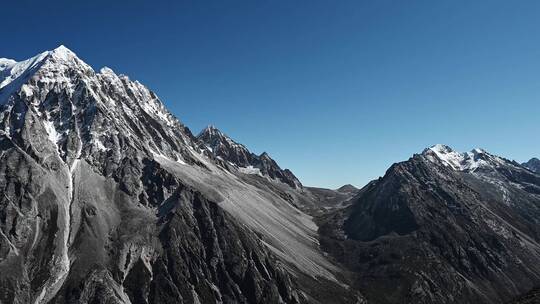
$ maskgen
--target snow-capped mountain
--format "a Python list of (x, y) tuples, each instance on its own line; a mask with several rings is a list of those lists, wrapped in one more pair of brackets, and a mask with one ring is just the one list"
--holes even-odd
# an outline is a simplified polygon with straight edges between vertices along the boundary
[[(184, 125), (167, 110), (156, 95), (140, 83), (106, 68), (96, 72), (64, 46), (21, 62), (0, 59), (0, 282), (0, 303), (260, 303), (343, 302), (360, 297), (355, 291), (349, 290), (336, 278), (337, 266), (325, 258), (318, 246), (317, 227), (310, 216), (295, 207), (296, 201), (307, 200), (298, 190), (271, 179), (252, 180), (250, 175), (231, 170), (199, 148), (200, 142)], [(331, 297), (318, 292), (326, 287), (336, 291)]]
[(540, 177), (516, 163), (478, 149), (465, 153), (459, 153), (446, 146), (436, 145), (405, 161), (391, 166), (384, 176), (362, 188), (350, 206), (325, 215), (321, 229), (321, 246), (355, 273), (355, 286), (371, 301), (378, 303), (410, 303), (504, 303), (540, 284)]
[(536, 173), (540, 173), (540, 160), (537, 158), (532, 158), (527, 162), (522, 164), (524, 167)]
[(265, 152), (259, 155), (252, 153), (243, 145), (236, 142), (219, 130), (213, 126), (209, 126), (201, 131), (197, 137), (204, 147), (213, 155), (218, 159), (230, 164), (235, 167), (241, 172), (247, 174), (256, 174), (283, 182), (294, 188), (302, 188), (302, 184), (290, 170), (286, 169), (281, 169), (277, 163)]

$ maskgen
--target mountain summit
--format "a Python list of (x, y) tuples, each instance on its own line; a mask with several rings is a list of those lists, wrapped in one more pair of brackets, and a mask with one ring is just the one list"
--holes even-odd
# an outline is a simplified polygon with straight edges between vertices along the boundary
[(469, 152), (460, 153), (455, 151), (447, 145), (438, 144), (424, 150), (422, 154), (432, 161), (441, 163), (446, 166), (458, 171), (476, 171), (474, 170), (490, 167), (495, 167), (509, 162), (502, 158), (495, 156), (480, 148), (473, 149)]
[(532, 158), (527, 162), (522, 164), (523, 166), (532, 171), (536, 173), (540, 173), (540, 160), (537, 158)]
[(239, 171), (248, 174), (258, 174), (285, 183), (294, 188), (301, 188), (302, 184), (290, 170), (286, 169), (281, 169), (277, 163), (265, 152), (259, 155), (250, 152), (244, 145), (237, 143), (214, 126), (209, 126), (200, 132), (197, 138), (209, 152), (217, 158), (238, 168)]

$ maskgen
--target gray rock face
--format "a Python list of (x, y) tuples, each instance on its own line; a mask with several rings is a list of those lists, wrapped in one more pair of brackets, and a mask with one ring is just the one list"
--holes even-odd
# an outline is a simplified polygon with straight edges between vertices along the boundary
[(355, 286), (365, 294), (368, 300), (378, 303), (503, 303), (539, 284), (540, 280), (540, 198), (538, 190), (540, 177), (515, 163), (479, 150), (462, 154), (435, 146), (404, 162), (393, 165), (383, 177), (363, 188), (351, 206), (328, 215), (320, 229), (322, 246), (357, 275)]
[(527, 162), (522, 164), (524, 167), (536, 173), (540, 173), (540, 160), (537, 158), (532, 158)]
[(257, 174), (281, 181), (294, 188), (302, 188), (302, 184), (290, 170), (286, 169), (281, 169), (277, 163), (264, 151), (261, 155), (257, 155), (251, 152), (244, 146), (236, 142), (213, 126), (207, 126), (197, 137), (207, 151), (219, 160), (223, 161), (225, 165), (230, 164), (239, 168), (241, 172), (252, 174)]
[[(318, 247), (315, 226), (310, 217), (292, 205), (302, 195), (291, 187), (281, 188), (283, 183), (265, 179), (254, 180), (247, 184), (250, 175), (230, 171), (221, 163), (203, 153), (199, 142), (186, 127), (167, 111), (155, 94), (139, 83), (106, 68), (97, 73), (64, 46), (22, 62), (3, 59), (0, 63), (0, 303), (264, 303), (339, 302), (355, 301), (360, 296), (347, 290), (332, 274), (338, 269), (324, 258)], [(331, 301), (315, 296), (317, 291), (331, 286), (335, 292)], [(296, 282), (294, 277), (303, 277), (302, 281)]]

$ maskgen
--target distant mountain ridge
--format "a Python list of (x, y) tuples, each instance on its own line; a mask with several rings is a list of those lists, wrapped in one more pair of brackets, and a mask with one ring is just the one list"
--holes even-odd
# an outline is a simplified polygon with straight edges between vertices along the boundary
[(532, 158), (527, 162), (522, 164), (523, 166), (532, 171), (536, 173), (540, 173), (540, 160), (537, 158)]
[(337, 189), (336, 190), (336, 191), (341, 192), (355, 192), (359, 190), (359, 189), (354, 186), (350, 184), (347, 184), (342, 186)]
[(286, 169), (281, 169), (277, 163), (265, 152), (259, 155), (254, 154), (243, 145), (238, 143), (213, 126), (208, 126), (198, 134), (197, 138), (203, 145), (213, 156), (237, 167), (242, 172), (248, 174), (257, 174), (281, 181), (294, 188), (302, 188), (302, 184), (290, 170)]

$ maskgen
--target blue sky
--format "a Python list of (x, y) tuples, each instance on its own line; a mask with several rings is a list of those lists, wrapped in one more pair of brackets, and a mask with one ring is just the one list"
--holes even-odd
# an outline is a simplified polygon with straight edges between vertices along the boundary
[(34, 1), (20, 0), (2, 4), (0, 57), (24, 59), (63, 43), (96, 69), (106, 66), (140, 81), (156, 92), (173, 113), (195, 133), (208, 124), (213, 124), (257, 153), (267, 151), (284, 167), (291, 168), (306, 185), (334, 187), (349, 183), (359, 186), (383, 174), (392, 163), (401, 161), (435, 143), (445, 143), (462, 152), (479, 146), (493, 153), (522, 162), (540, 154), (540, 1), (324, 1), (320, 0), (300, 1), (137, 1)]

